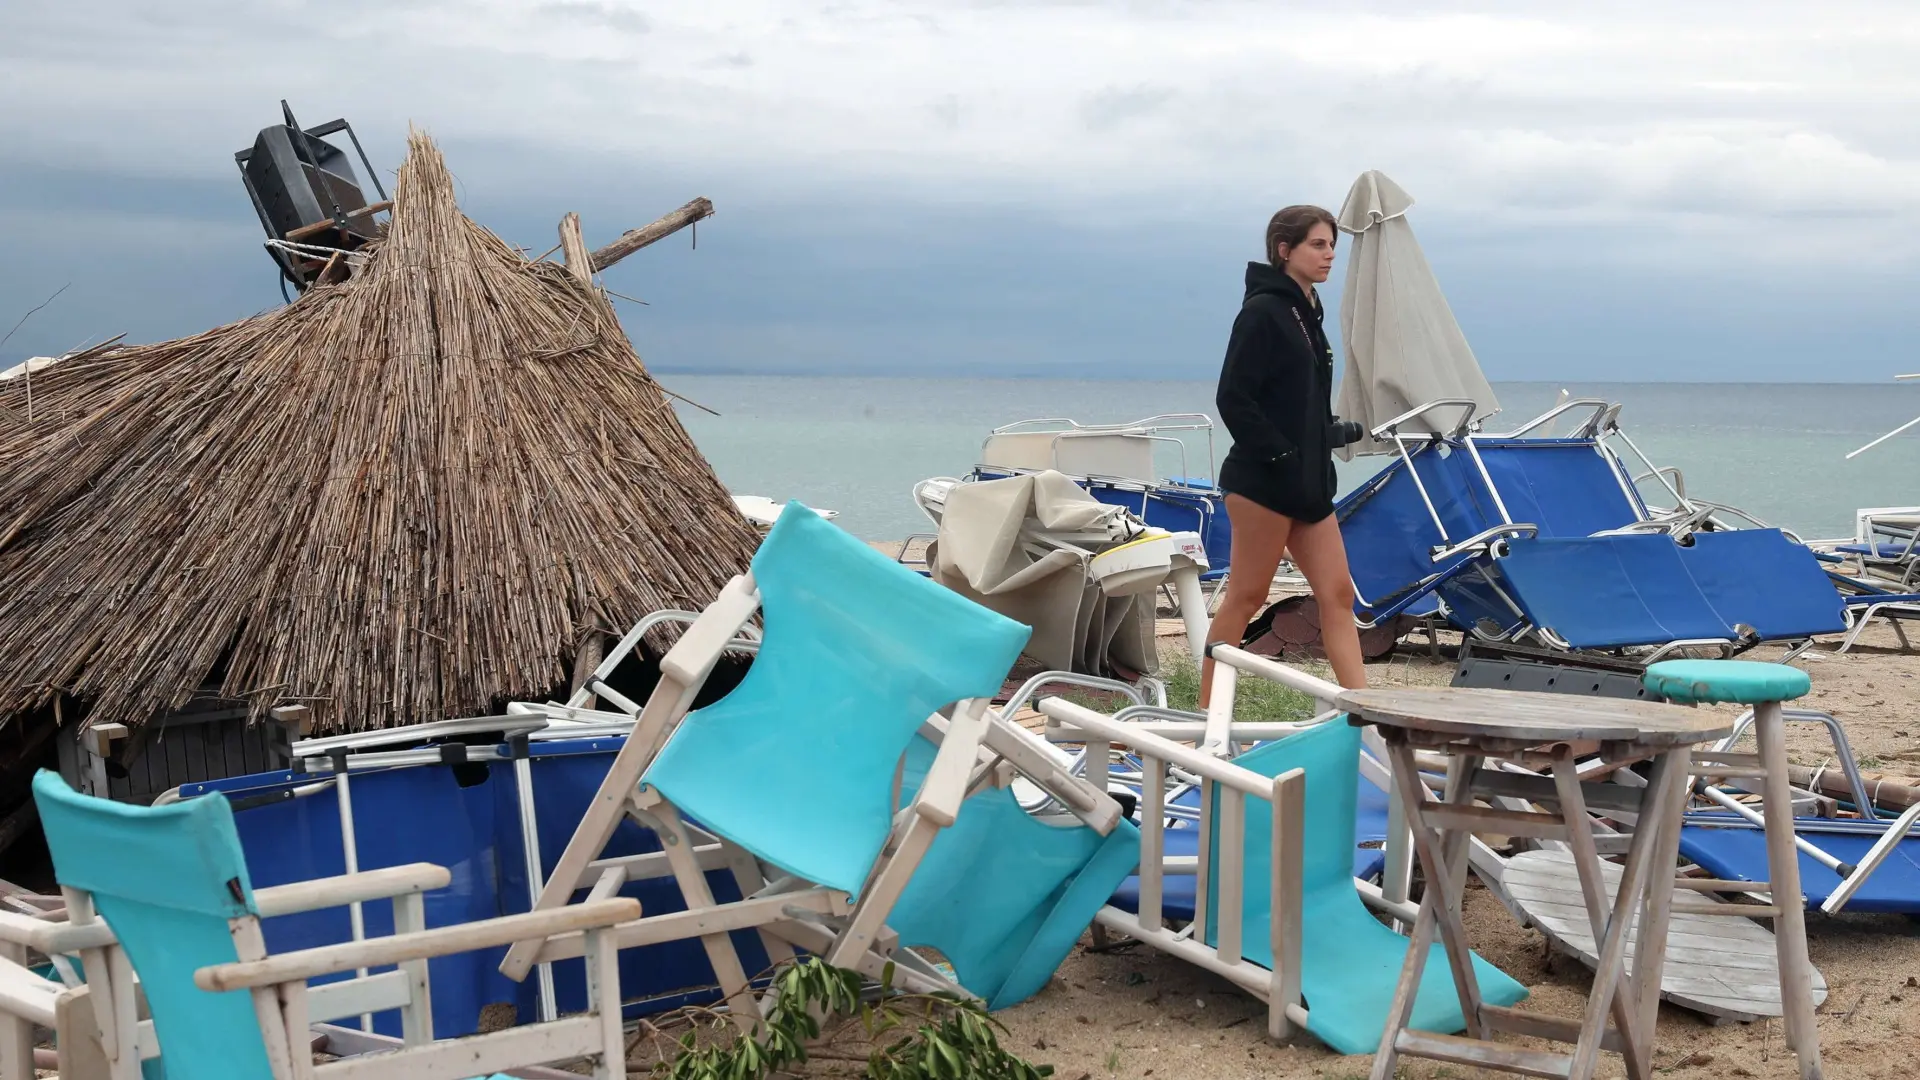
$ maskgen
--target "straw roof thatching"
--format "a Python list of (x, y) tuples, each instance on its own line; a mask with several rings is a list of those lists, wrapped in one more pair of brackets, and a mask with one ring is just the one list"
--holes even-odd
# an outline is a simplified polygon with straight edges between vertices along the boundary
[(619, 632), (650, 609), (703, 606), (750, 558), (756, 539), (629, 344), (605, 299), (554, 263), (534, 262), (461, 214), (440, 152), (417, 133), (397, 182), (391, 225), (352, 280), (311, 290), (289, 306), (183, 340), (83, 353), (32, 375), (30, 420), (24, 379), (0, 385), (0, 726), (65, 694), (86, 704), (88, 722), (137, 723), (183, 704), (210, 680), (260, 713), (277, 705), (310, 701), (321, 729), (356, 730), (474, 714), (566, 684), (575, 650), (594, 631)]

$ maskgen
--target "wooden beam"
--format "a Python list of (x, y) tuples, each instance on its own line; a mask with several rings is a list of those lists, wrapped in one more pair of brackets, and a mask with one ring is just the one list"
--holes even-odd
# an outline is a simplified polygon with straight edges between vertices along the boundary
[(591, 258), (592, 270), (596, 272), (604, 270), (633, 253), (713, 214), (715, 210), (710, 200), (700, 196), (648, 225), (628, 231), (611, 243), (592, 253)]
[[(1887, 779), (1875, 774), (1862, 774), (1869, 795), (1880, 808), (1893, 811), (1902, 811), (1920, 801), (1920, 786), (1897, 779)], [(1812, 787), (1818, 771), (1819, 793), (1853, 801), (1854, 795), (1845, 776), (1836, 768), (1817, 770), (1805, 766), (1789, 765), (1788, 775), (1791, 782), (1802, 787)], [(1709, 767), (1702, 767), (1699, 771), (1709, 771)]]
[(639, 919), (642, 912), (638, 900), (620, 898), (500, 917), (423, 931), (306, 949), (248, 961), (238, 961), (199, 968), (194, 975), (195, 985), (210, 992), (267, 987), (365, 967), (373, 967), (511, 944), (518, 940), (542, 940), (571, 931), (603, 927)]
[(434, 864), (419, 862), (355, 873), (261, 888), (254, 891), (256, 909), (263, 918), (312, 911), (445, 888), (451, 881), (450, 870)]
[(587, 254), (578, 213), (569, 212), (561, 220), (559, 227), (560, 243), (568, 270), (584, 284), (591, 286), (593, 269), (591, 258)]

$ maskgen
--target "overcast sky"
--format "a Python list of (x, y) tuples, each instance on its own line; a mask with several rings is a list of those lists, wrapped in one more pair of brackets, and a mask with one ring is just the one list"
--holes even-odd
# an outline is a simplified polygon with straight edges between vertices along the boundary
[(659, 369), (1212, 377), (1267, 215), (1292, 201), (1337, 207), (1360, 171), (1380, 168), (1418, 200), (1410, 218), (1483, 366), (1492, 379), (1875, 381), (1920, 367), (1920, 5), (1909, 3), (1334, 4), (848, 0), (842, 3), (441, 0), (0, 0), (0, 332), (65, 283), (70, 287), (0, 347), (0, 363), (124, 332), (135, 341), (186, 335), (282, 302), (233, 158), (288, 100), (305, 125), (348, 117), (389, 186), (411, 122), (442, 143), (468, 213), (513, 241), (544, 251), (562, 212), (579, 210), (592, 245), (703, 194), (715, 201), (716, 218), (613, 269), (606, 284), (652, 306), (615, 301), (643, 357)]

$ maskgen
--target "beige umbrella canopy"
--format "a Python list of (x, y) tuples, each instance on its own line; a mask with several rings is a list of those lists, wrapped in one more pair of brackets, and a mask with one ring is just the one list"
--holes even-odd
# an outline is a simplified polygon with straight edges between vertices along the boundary
[[(1419, 405), (1442, 399), (1467, 399), (1475, 402), (1475, 419), (1496, 413), (1500, 407), (1459, 327), (1405, 216), (1415, 200), (1381, 172), (1368, 170), (1355, 181), (1338, 215), (1339, 228), (1352, 235), (1340, 312), (1340, 324), (1346, 359), (1337, 414), (1361, 422), (1367, 431)], [(1436, 412), (1430, 425), (1409, 424), (1408, 431), (1429, 431), (1458, 422), (1460, 409)], [(1369, 438), (1339, 451), (1344, 458), (1391, 448)]]
[(478, 713), (567, 684), (575, 650), (659, 607), (699, 608), (748, 563), (757, 540), (636, 355), (603, 296), (559, 265), (529, 259), (460, 213), (442, 156), (424, 135), (414, 134), (397, 183), (390, 227), (349, 280), (312, 289), (288, 306), (183, 340), (81, 353), (32, 376), (0, 385), (0, 400), (17, 422), (0, 424), (0, 727), (63, 696), (86, 706), (88, 721), (139, 724), (208, 688), (261, 713), (280, 704), (309, 703), (322, 731), (377, 728)]

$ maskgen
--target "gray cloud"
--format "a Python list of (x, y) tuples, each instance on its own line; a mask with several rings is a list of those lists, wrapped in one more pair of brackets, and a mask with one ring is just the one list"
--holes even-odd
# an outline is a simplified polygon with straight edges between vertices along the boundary
[[(807, 356), (862, 355), (895, 311), (970, 339), (932, 309), (978, 302), (968, 319), (1009, 321), (1055, 354), (1114, 352), (1132, 363), (1213, 361), (1216, 309), (1269, 212), (1291, 201), (1337, 205), (1355, 174), (1379, 167), (1417, 196), (1416, 224), (1489, 365), (1502, 363), (1501, 327), (1523, 325), (1506, 295), (1551, 282), (1561, 301), (1527, 293), (1528, 318), (1628, 298), (1661, 286), (1695, 301), (1670, 318), (1778, 351), (1745, 314), (1786, 224), (1847, 229), (1828, 303), (1871, 350), (1911, 349), (1913, 318), (1902, 314), (1920, 259), (1920, 70), (1912, 62), (1920, 11), (1908, 2), (1628, 1), (1603, 7), (1523, 3), (1017, 2), (846, 0), (826, 9), (744, 0), (640, 7), (615, 0), (331, 0), (0, 3), (0, 223), (10, 254), (0, 273), (0, 323), (10, 321), (70, 276), (75, 290), (33, 323), (50, 349), (102, 329), (184, 334), (278, 299), (231, 158), (288, 98), (304, 121), (351, 118), (379, 169), (390, 176), (414, 122), (446, 148), (468, 210), (529, 246), (547, 247), (559, 212), (580, 208), (595, 239), (706, 193), (721, 206), (693, 267), (634, 286), (657, 305), (633, 316), (697, 354), (699, 340), (766, 343), (737, 310), (707, 307), (701, 293), (809, 300), (781, 326), (818, 320)], [(926, 236), (987, 235), (1021, 253), (1060, 243), (1031, 270), (984, 247), (928, 248)], [(166, 258), (75, 256), (72, 237), (160, 252), (191, 248)], [(842, 243), (835, 232), (868, 217), (901, 224)], [(1121, 319), (1113, 295), (1139, 280)], [(823, 263), (793, 267), (811, 247)]]
[(1080, 109), (1082, 120), (1088, 129), (1095, 132), (1109, 132), (1129, 121), (1159, 112), (1177, 96), (1171, 88), (1156, 86), (1135, 86), (1131, 87), (1105, 87), (1085, 98)]
[(653, 22), (645, 13), (633, 7), (604, 0), (550, 0), (539, 5), (538, 11), (544, 15), (613, 30), (628, 34), (646, 34), (653, 30)]

